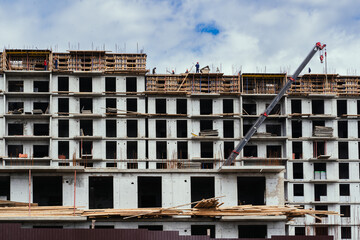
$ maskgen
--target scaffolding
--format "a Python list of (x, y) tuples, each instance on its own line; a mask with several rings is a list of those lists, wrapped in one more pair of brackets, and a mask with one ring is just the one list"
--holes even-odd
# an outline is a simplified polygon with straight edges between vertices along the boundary
[(286, 74), (265, 74), (249, 73), (245, 73), (247, 74), (243, 74), (241, 78), (242, 82), (242, 93), (247, 94), (277, 94), (284, 85), (286, 81)]
[(11, 71), (43, 71), (66, 72), (92, 72), (123, 73), (129, 73), (144, 74), (147, 72), (146, 67), (146, 61), (147, 55), (142, 53), (138, 54), (109, 53), (105, 51), (70, 51), (63, 53), (55, 53), (50, 50), (35, 50), (13, 49), (5, 49), (0, 55), (0, 71), (10, 70)]
[(163, 93), (176, 94), (197, 94), (201, 93), (206, 94), (240, 94), (240, 76), (226, 76), (221, 73), (185, 73), (183, 74), (165, 74), (163, 75), (159, 74), (147, 75), (146, 89), (147, 93), (152, 94)]

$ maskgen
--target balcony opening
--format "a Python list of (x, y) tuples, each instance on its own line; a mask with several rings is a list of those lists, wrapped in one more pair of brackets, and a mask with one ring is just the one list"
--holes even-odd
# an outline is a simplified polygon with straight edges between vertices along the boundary
[(351, 217), (350, 210), (350, 205), (341, 205), (340, 208), (340, 213), (342, 216), (340, 217)]
[(292, 138), (298, 138), (302, 137), (302, 122), (297, 120), (293, 120), (292, 122), (291, 120), (292, 134)]
[(201, 158), (213, 158), (213, 142), (200, 142), (201, 152)]
[(149, 231), (163, 231), (163, 226), (161, 225), (139, 225), (138, 228), (141, 229), (147, 229)]
[(282, 157), (281, 146), (279, 145), (273, 145), (275, 146), (268, 145), (267, 147), (266, 145), (267, 153), (267, 158), (280, 158)]
[(337, 100), (337, 115), (338, 117), (342, 117), (342, 116), (347, 114), (347, 100)]
[(340, 196), (350, 196), (350, 184), (339, 184), (339, 188)]
[(315, 236), (328, 236), (328, 227), (324, 227), (316, 226), (315, 229)]
[(187, 138), (187, 120), (177, 120), (177, 137), (180, 138)]
[(327, 179), (326, 172), (326, 163), (314, 163), (314, 179)]
[(341, 138), (348, 138), (348, 121), (338, 121), (338, 137)]
[(48, 112), (49, 106), (49, 102), (34, 102), (33, 105), (33, 113), (36, 114), (47, 114)]
[(297, 113), (301, 114), (302, 113), (301, 108), (301, 100), (291, 100), (291, 112), (292, 114)]
[(82, 136), (93, 136), (93, 120), (80, 120), (80, 131), (79, 135)]
[(223, 113), (234, 113), (234, 103), (233, 99), (223, 99)]
[(10, 200), (10, 176), (0, 176), (0, 200)]
[(69, 159), (69, 141), (58, 141), (58, 158), (61, 159)]
[(91, 114), (93, 111), (93, 99), (91, 98), (80, 98), (80, 113), (85, 114)]
[(58, 120), (58, 136), (61, 137), (69, 137), (69, 120)]
[(293, 190), (294, 196), (304, 196), (304, 184), (293, 184)]
[(324, 100), (312, 100), (312, 114), (324, 114)]
[(127, 120), (127, 137), (138, 137), (138, 120)]
[(267, 124), (266, 127), (266, 132), (271, 134), (273, 136), (279, 136), (283, 135), (281, 133), (281, 124)]
[(234, 138), (234, 121), (232, 120), (223, 120), (223, 130), (224, 138)]
[(115, 141), (107, 141), (106, 144), (106, 159), (116, 159), (117, 157), (117, 142)]
[(293, 163), (293, 179), (303, 179), (304, 175), (303, 174), (304, 170), (303, 172), (303, 163)]
[(93, 153), (93, 142), (91, 141), (82, 141), (84, 142), (80, 143), (80, 147), (82, 150), (80, 152), (80, 157), (83, 159), (92, 159)]
[(265, 239), (267, 236), (267, 225), (239, 225), (238, 228), (239, 234), (239, 238), (258, 238)]
[(244, 147), (243, 151), (244, 157), (258, 157), (258, 152), (257, 145), (248, 145)]
[(24, 102), (9, 102), (8, 105), (8, 112), (12, 114), (20, 114), (24, 112)]
[(339, 159), (349, 159), (349, 151), (348, 142), (338, 142), (338, 149), (339, 155)]
[(49, 136), (49, 124), (47, 123), (34, 123), (34, 136)]
[(23, 154), (23, 145), (8, 145), (8, 157), (19, 157), (19, 154)]
[(116, 77), (105, 77), (105, 92), (110, 93), (116, 92)]
[(36, 92), (49, 92), (49, 82), (47, 81), (34, 81), (33, 84), (33, 91)]
[(213, 130), (213, 121), (211, 120), (200, 120), (200, 131)]
[(107, 98), (106, 101), (106, 113), (110, 113), (115, 114), (117, 113), (117, 109), (116, 98)]
[(10, 123), (8, 125), (8, 135), (10, 136), (19, 135), (23, 135), (24, 131), (24, 126), (21, 122), (21, 124), (13, 123), (14, 124)]
[(245, 205), (249, 204), (256, 205), (265, 205), (265, 177), (238, 177), (237, 180), (238, 201), (238, 205)]
[(177, 144), (177, 156), (178, 154), (177, 158), (180, 159), (188, 159), (188, 143), (185, 141), (182, 142), (178, 141)]
[(69, 77), (58, 77), (58, 91), (62, 91), (67, 92), (69, 91)]
[(156, 137), (159, 138), (166, 138), (167, 130), (166, 124), (166, 120), (156, 120)]
[(212, 99), (200, 99), (200, 115), (211, 115), (213, 112), (213, 103)]
[(167, 142), (165, 141), (157, 141), (156, 144), (156, 158), (159, 159), (167, 159)]
[(89, 209), (100, 209), (113, 208), (113, 177), (111, 176), (109, 177), (89, 177)]
[(33, 201), (34, 203), (38, 203), (39, 206), (62, 206), (63, 200), (63, 180), (62, 176), (33, 176)]
[(179, 114), (187, 114), (187, 99), (176, 99), (176, 110), (177, 108), (176, 113)]
[(126, 77), (126, 92), (130, 92), (129, 93), (133, 92), (137, 92), (137, 78), (135, 77)]
[(9, 81), (8, 84), (8, 91), (11, 92), (24, 92), (24, 82), (22, 81)]
[(138, 177), (138, 208), (147, 208), (158, 207), (162, 207), (162, 178), (160, 177)]
[(166, 99), (156, 99), (155, 102), (156, 106), (155, 107), (156, 114), (166, 114)]
[(69, 115), (69, 99), (67, 98), (59, 98), (58, 101), (58, 115), (66, 116)]
[(156, 169), (167, 169), (167, 163), (156, 163)]
[(127, 163), (127, 169), (138, 169), (138, 163)]
[(316, 184), (314, 185), (315, 195), (315, 201), (324, 201), (328, 200), (325, 198), (325, 199), (323, 198), (327, 196), (327, 185), (325, 184)]
[(79, 88), (80, 92), (92, 92), (92, 77), (80, 77), (79, 80)]
[[(206, 199), (215, 197), (215, 178), (213, 177), (191, 177), (191, 202), (194, 202), (199, 201), (203, 199)], [(193, 207), (197, 204), (192, 204), (192, 208)]]
[(137, 108), (137, 99), (135, 98), (127, 98), (126, 100), (127, 108), (128, 109), (126, 109), (128, 113), (131, 112), (129, 113), (133, 112), (137, 112), (138, 111)]
[(305, 227), (295, 227), (295, 236), (303, 236), (307, 235), (305, 234), (306, 232), (305, 231)]
[(49, 157), (49, 146), (47, 145), (33, 145), (33, 156), (34, 158), (38, 158)]
[(349, 163), (339, 163), (339, 179), (349, 179)]
[(117, 121), (115, 120), (106, 120), (106, 137), (116, 137), (117, 135)]
[(244, 137), (251, 128), (252, 126), (252, 124), (247, 124), (243, 123), (243, 135)]
[(215, 238), (215, 225), (191, 225), (191, 235), (195, 236), (196, 235), (202, 235), (209, 236), (211, 238)]
[(243, 113), (241, 114), (246, 115), (257, 115), (256, 103), (255, 105), (255, 103), (251, 103), (249, 104), (243, 104)]
[(351, 227), (341, 227), (341, 239), (352, 239), (351, 231)]
[(136, 141), (127, 141), (127, 159), (137, 159), (138, 157), (138, 142)]
[[(276, 104), (275, 106), (271, 111), (269, 115), (281, 115), (281, 106), (280, 104)], [(266, 108), (268, 108), (270, 104), (266, 104)]]
[(292, 145), (292, 159), (303, 159), (303, 155), (302, 142), (293, 142)]
[(313, 143), (314, 148), (313, 153), (313, 157), (316, 158), (323, 155), (326, 155), (326, 146), (325, 142), (321, 142), (315, 141)]
[(230, 155), (231, 153), (234, 149), (234, 142), (232, 141), (225, 141), (224, 144), (224, 159), (227, 159)]
[[(316, 211), (328, 211), (328, 206), (326, 205), (316, 205), (315, 208)], [(325, 214), (316, 214), (317, 217), (322, 218), (327, 218), (327, 215)], [(317, 218), (316, 218), (315, 222), (317, 223), (321, 223), (323, 221), (321, 220)]]

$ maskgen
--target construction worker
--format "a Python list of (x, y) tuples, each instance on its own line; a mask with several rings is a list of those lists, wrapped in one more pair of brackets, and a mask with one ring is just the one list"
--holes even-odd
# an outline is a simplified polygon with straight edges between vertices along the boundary
[(199, 70), (200, 66), (198, 61), (195, 66), (196, 68), (196, 73), (199, 73)]
[(58, 69), (58, 60), (56, 56), (55, 59), (55, 69)]
[(156, 68), (155, 66), (152, 70), (152, 74), (155, 74), (156, 72)]
[(172, 74), (175, 74), (174, 70), (172, 70)]
[(47, 70), (47, 60), (45, 58), (44, 63), (44, 70)]
[(188, 73), (189, 72), (187, 68), (185, 72), (186, 73)]

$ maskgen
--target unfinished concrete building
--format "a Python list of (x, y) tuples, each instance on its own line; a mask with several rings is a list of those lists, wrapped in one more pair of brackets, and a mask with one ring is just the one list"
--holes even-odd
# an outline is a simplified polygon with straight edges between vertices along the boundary
[(45, 221), (29, 217), (25, 219), (0, 217), (0, 222), (19, 221), (26, 227), (88, 228), (94, 225), (99, 228), (145, 228), (153, 230), (177, 230), (182, 235), (204, 235), (220, 238), (255, 237), (265, 238), (274, 235), (334, 235), (336, 239), (359, 239), (358, 205), (359, 181), (360, 128), (359, 78), (354, 76), (322, 75), (303, 75), (282, 100), (241, 153), (234, 166), (222, 167), (224, 161), (286, 81), (286, 74), (264, 74), (250, 73), (237, 76), (228, 76), (219, 73), (147, 74), (145, 54), (123, 54), (100, 51), (73, 51), (57, 53), (46, 50), (5, 49), (0, 56), (0, 115), (1, 164), (0, 169), (0, 198), (6, 200), (37, 203), (41, 206), (78, 206), (87, 209), (171, 207), (218, 196), (225, 206), (248, 205), (282, 205), (286, 203), (321, 210), (339, 211), (343, 216), (320, 216), (321, 220), (310, 217), (297, 218), (290, 222), (283, 216), (247, 216), (197, 217), (179, 216), (145, 219), (104, 218), (92, 223), (86, 218), (75, 217), (61, 218), (55, 216)]

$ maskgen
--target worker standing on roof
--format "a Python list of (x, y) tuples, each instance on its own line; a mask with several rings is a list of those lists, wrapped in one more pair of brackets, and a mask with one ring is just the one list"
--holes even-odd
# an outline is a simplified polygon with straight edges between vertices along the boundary
[(44, 63), (44, 70), (47, 70), (47, 62), (45, 58)]
[(196, 68), (196, 73), (199, 73), (199, 70), (200, 66), (198, 61), (195, 66)]
[(152, 70), (152, 74), (155, 74), (156, 72), (156, 68), (155, 66)]
[(175, 74), (175, 72), (176, 71), (172, 70), (172, 74)]
[(185, 72), (186, 73), (188, 73), (189, 72), (187, 68)]

